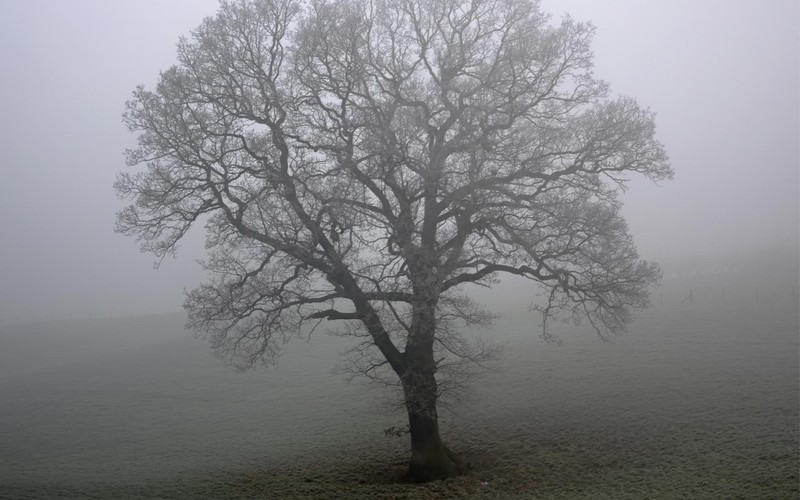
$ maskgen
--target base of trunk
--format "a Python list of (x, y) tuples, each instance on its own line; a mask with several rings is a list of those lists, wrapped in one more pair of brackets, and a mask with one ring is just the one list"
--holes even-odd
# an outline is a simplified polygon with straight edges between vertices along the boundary
[(435, 409), (429, 414), (422, 415), (409, 412), (411, 442), (411, 459), (407, 479), (412, 482), (425, 482), (445, 479), (459, 475), (463, 472), (463, 468), (457, 456), (447, 448), (441, 438), (439, 430)]
[(442, 444), (440, 442), (438, 446), (432, 447), (427, 450), (423, 453), (412, 453), (412, 457), (406, 479), (411, 482), (420, 483), (446, 479), (463, 474), (463, 467), (458, 457)]

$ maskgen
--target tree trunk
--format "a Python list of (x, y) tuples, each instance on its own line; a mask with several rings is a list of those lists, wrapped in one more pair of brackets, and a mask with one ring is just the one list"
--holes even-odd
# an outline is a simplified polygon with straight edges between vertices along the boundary
[(414, 482), (424, 482), (449, 478), (460, 474), (462, 469), (456, 457), (443, 443), (439, 431), (438, 418), (436, 405), (439, 394), (435, 375), (437, 367), (434, 357), (434, 346), (436, 326), (436, 307), (439, 293), (430, 285), (426, 287), (415, 287), (415, 302), (413, 306), (411, 333), (408, 338), (404, 355), (404, 371), (400, 373), (408, 415), (411, 440), (411, 459), (407, 478)]
[(408, 373), (404, 383), (404, 390), (409, 420), (412, 453), (407, 479), (414, 482), (424, 482), (444, 479), (458, 475), (463, 471), (456, 456), (444, 445), (439, 432), (438, 419), (436, 407), (436, 383), (433, 373), (413, 373)]

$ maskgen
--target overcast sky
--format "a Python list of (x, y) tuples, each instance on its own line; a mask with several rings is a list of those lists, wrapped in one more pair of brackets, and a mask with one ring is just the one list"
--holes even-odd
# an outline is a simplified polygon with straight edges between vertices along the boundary
[[(135, 143), (120, 121), (123, 104), (137, 84), (153, 85), (160, 71), (174, 63), (175, 41), (216, 10), (216, 0), (25, 0), (0, 3), (0, 259), (0, 324), (41, 318), (177, 311), (183, 300), (182, 289), (195, 287), (204, 277), (194, 260), (202, 255), (202, 231), (195, 231), (176, 260), (166, 260), (158, 271), (153, 270), (153, 256), (139, 253), (136, 242), (113, 232), (114, 213), (123, 206), (111, 189), (115, 174), (124, 168), (123, 150)], [(590, 20), (596, 25), (596, 74), (610, 83), (613, 92), (631, 96), (657, 113), (658, 136), (666, 144), (677, 178), (659, 188), (646, 181), (635, 180), (626, 196), (625, 211), (642, 256), (654, 260), (746, 252), (776, 245), (798, 245), (799, 100), (800, 30), (797, 0), (542, 0), (543, 9), (559, 17), (567, 13), (579, 20)]]

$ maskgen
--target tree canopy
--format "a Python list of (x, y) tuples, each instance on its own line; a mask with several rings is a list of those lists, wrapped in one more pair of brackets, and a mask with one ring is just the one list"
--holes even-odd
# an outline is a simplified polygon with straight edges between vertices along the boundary
[[(413, 415), (434, 415), (440, 369), (470, 360), (474, 353), (457, 336), (459, 324), (486, 324), (491, 316), (465, 294), (471, 285), (488, 285), (504, 274), (522, 276), (545, 293), (543, 332), (547, 336), (546, 319), (565, 314), (587, 318), (599, 331), (622, 329), (636, 309), (647, 306), (647, 288), (660, 278), (657, 265), (640, 260), (622, 215), (618, 194), (633, 173), (658, 181), (672, 176), (664, 148), (655, 137), (654, 114), (627, 97), (616, 97), (592, 74), (592, 26), (566, 18), (557, 23), (541, 12), (535, 0), (246, 0), (221, 2), (220, 10), (178, 43), (178, 63), (161, 74), (155, 89), (137, 88), (127, 105), (123, 120), (138, 137), (138, 147), (127, 152), (128, 164), (147, 168), (118, 176), (116, 191), (134, 202), (118, 214), (118, 230), (134, 237), (159, 258), (172, 253), (192, 225), (206, 223), (208, 281), (186, 295), (190, 326), (205, 331), (219, 354), (243, 369), (272, 359), (282, 342), (310, 321), (341, 320), (375, 350), (357, 368), (365, 373), (389, 365), (404, 388), (414, 442)], [(450, 475), (435, 471), (422, 479)]]

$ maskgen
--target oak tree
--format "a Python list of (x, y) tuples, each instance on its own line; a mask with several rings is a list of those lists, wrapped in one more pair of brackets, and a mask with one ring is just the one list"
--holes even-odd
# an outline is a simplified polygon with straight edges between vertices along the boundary
[(155, 89), (138, 87), (125, 107), (124, 122), (138, 137), (138, 146), (127, 152), (128, 165), (146, 167), (119, 176), (114, 188), (133, 203), (118, 214), (117, 231), (133, 236), (158, 257), (171, 254), (193, 224), (206, 225), (208, 281), (186, 295), (190, 326), (206, 333), (217, 353), (242, 369), (273, 359), (280, 344), (310, 322), (341, 321), (373, 350), (354, 366), (368, 375), (388, 367), (402, 388), (411, 436), (410, 479), (422, 481), (458, 475), (461, 464), (440, 438), (436, 408), (446, 368), (480, 360), (481, 350), (458, 336), (459, 325), (486, 325), (492, 316), (467, 296), (470, 286), (491, 284), (504, 274), (524, 277), (545, 293), (543, 332), (549, 318), (566, 315), (584, 317), (601, 332), (622, 329), (637, 309), (647, 306), (647, 288), (660, 278), (657, 265), (640, 260), (620, 211), (619, 193), (633, 173), (658, 181), (672, 176), (663, 146), (654, 136), (654, 116), (630, 98), (612, 96), (606, 84), (592, 76), (592, 26), (566, 18), (555, 23), (531, 0), (231, 0), (178, 44), (177, 64), (161, 73)]

